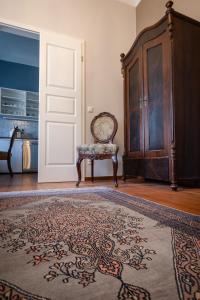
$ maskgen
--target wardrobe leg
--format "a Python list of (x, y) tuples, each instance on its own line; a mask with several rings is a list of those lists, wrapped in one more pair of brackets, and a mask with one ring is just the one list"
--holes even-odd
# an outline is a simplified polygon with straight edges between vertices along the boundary
[(126, 175), (123, 170), (122, 180), (125, 182), (126, 180)]
[(172, 183), (170, 187), (171, 187), (172, 191), (177, 191), (178, 189), (178, 185), (176, 183)]

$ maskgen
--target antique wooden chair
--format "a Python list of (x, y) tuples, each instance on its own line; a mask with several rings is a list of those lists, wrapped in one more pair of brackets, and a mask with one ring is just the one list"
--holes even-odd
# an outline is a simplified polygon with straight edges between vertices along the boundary
[(87, 159), (91, 160), (91, 175), (92, 183), (94, 180), (94, 160), (112, 159), (113, 165), (113, 177), (116, 188), (118, 185), (117, 180), (117, 176), (118, 164), (117, 155), (119, 147), (115, 144), (113, 144), (113, 140), (116, 134), (118, 128), (118, 124), (116, 118), (111, 114), (107, 112), (103, 112), (96, 116), (95, 116), (90, 125), (91, 133), (94, 139), (94, 144), (90, 144), (78, 146), (77, 150), (78, 150), (77, 168), (78, 176), (78, 180), (76, 186), (78, 187), (81, 181), (81, 164), (82, 160)]
[(7, 164), (9, 172), (11, 177), (13, 177), (13, 172), (11, 166), (12, 149), (14, 142), (15, 139), (17, 135), (18, 129), (18, 125), (16, 128), (15, 126), (10, 140), (10, 144), (8, 150), (9, 151), (0, 151), (0, 160), (7, 160)]

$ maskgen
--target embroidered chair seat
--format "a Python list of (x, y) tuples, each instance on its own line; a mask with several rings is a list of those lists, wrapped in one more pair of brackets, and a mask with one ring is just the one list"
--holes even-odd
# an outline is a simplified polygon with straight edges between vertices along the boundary
[(108, 154), (113, 155), (117, 152), (118, 148), (119, 147), (115, 144), (83, 144), (85, 145), (78, 146), (77, 151), (78, 149), (79, 154), (87, 154), (85, 155), (92, 154), (101, 154), (99, 155)]

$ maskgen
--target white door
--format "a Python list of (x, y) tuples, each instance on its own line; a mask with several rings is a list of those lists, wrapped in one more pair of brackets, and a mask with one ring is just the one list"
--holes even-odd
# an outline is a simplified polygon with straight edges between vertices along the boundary
[(39, 119), (39, 159), (38, 182), (50, 182), (73, 181), (77, 179), (76, 164), (76, 149), (77, 145), (81, 144), (81, 110), (82, 105), (81, 86), (81, 58), (82, 54), (81, 52), (82, 44), (81, 40), (74, 39), (66, 36), (52, 33), (42, 32), (40, 36), (40, 90)]

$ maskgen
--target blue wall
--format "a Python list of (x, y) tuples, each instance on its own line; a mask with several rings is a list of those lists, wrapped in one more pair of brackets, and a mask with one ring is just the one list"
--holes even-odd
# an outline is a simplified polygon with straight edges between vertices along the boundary
[[(0, 87), (3, 87), (22, 90), (38, 92), (39, 88), (39, 40), (34, 38), (30, 38), (19, 35), (6, 32), (0, 31)], [(0, 115), (0, 137), (9, 137), (10, 130), (15, 126), (17, 126), (21, 129), (24, 129), (25, 135), (31, 138), (38, 138), (38, 122), (22, 120), (4, 119), (2, 115)]]
[(22, 64), (4, 61), (0, 60), (0, 86), (8, 88), (24, 90), (29, 91), (33, 91), (38, 92), (39, 90), (39, 68)]
[(10, 33), (2, 31), (0, 31), (0, 60), (18, 63), (32, 66), (39, 67), (39, 41), (38, 39), (30, 38)]
[(29, 91), (33, 91), (38, 92), (39, 88), (39, 40), (37, 39), (26, 37), (8, 32), (0, 31), (0, 87), (4, 87), (23, 90)]

